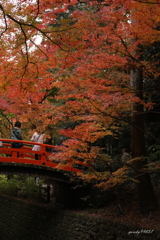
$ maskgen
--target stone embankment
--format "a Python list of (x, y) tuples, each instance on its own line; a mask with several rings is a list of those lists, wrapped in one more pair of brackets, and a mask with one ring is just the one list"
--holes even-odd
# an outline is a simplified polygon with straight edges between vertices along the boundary
[(127, 224), (127, 225), (109, 220), (104, 217), (97, 216), (93, 214), (87, 214), (83, 211), (79, 211), (67, 210), (60, 208), (51, 204), (41, 204), (29, 203), (15, 199), (12, 199), (7, 197), (1, 196), (0, 199), (0, 240), (139, 240), (160, 240), (160, 233), (152, 229), (142, 229), (138, 227)]

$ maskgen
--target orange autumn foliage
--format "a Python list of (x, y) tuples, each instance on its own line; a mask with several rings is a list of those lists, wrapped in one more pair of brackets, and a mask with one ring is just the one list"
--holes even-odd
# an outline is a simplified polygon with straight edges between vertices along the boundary
[[(11, 112), (18, 116), (22, 121), (36, 124), (36, 120), (41, 120), (44, 124), (43, 128), (49, 125), (54, 125), (60, 122), (77, 122), (76, 127), (59, 131), (68, 138), (62, 152), (53, 157), (66, 161), (77, 157), (92, 163), (100, 153), (100, 148), (91, 145), (97, 140), (107, 135), (112, 135), (114, 130), (118, 131), (119, 125), (125, 124), (125, 119), (130, 115), (131, 103), (142, 101), (134, 97), (129, 83), (131, 66), (143, 68), (144, 76), (155, 78), (159, 75), (155, 61), (146, 61), (141, 57), (141, 51), (135, 57), (135, 51), (142, 46), (150, 46), (155, 42), (160, 41), (160, 4), (155, 0), (138, 1), (134, 0), (123, 0), (85, 1), (67, 0), (22, 1), (18, 0), (15, 6), (9, 0), (0, 5), (2, 30), (0, 55), (2, 60), (0, 68), (0, 78), (1, 98), (0, 107), (7, 113)], [(152, 103), (143, 101), (144, 106), (151, 108)], [(59, 89), (58, 93), (51, 92), (53, 88)], [(39, 37), (41, 43), (36, 43)], [(66, 18), (63, 14), (68, 14)]]

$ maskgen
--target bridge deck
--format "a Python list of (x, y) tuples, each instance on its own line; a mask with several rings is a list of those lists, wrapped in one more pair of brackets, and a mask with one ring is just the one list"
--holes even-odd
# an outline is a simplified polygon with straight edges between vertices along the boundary
[[(23, 141), (8, 139), (0, 139), (0, 141), (2, 141), (3, 146), (0, 147), (0, 162), (20, 163), (36, 165), (41, 165), (53, 168), (59, 168), (66, 171), (73, 172), (80, 172), (88, 166), (84, 163), (80, 161), (71, 161), (68, 163), (64, 165), (65, 164), (60, 164), (51, 160), (50, 160), (49, 156), (50, 156), (55, 153), (50, 153), (53, 151), (46, 151), (46, 148), (51, 150), (55, 147), (54, 146), (46, 144), (37, 143), (28, 141)], [(19, 148), (12, 148), (12, 143), (15, 142), (19, 142), (23, 143), (23, 147)], [(32, 149), (33, 145), (40, 145), (42, 150), (38, 151), (33, 151)], [(35, 154), (39, 154), (39, 160), (35, 160)]]

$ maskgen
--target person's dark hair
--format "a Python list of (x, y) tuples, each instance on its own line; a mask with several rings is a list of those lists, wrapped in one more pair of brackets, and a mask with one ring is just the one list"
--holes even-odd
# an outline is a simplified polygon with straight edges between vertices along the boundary
[(18, 121), (16, 121), (14, 126), (20, 128), (21, 127), (21, 123)]

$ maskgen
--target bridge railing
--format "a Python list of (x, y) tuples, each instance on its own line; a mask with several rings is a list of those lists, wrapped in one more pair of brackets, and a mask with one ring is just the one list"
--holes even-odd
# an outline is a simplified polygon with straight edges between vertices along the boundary
[[(41, 165), (53, 168), (57, 168), (63, 170), (73, 172), (80, 172), (86, 169), (89, 166), (83, 162), (72, 159), (66, 164), (61, 163), (61, 161), (57, 162), (52, 161), (50, 158), (51, 155), (56, 153), (51, 153), (54, 148), (54, 146), (52, 145), (37, 143), (29, 141), (18, 140), (8, 139), (4, 139), (0, 138), (0, 141), (2, 141), (2, 145), (0, 148), (0, 162), (5, 162), (20, 163), (37, 165)], [(23, 143), (23, 147), (19, 148), (13, 148), (11, 144), (15, 142), (18, 143)], [(40, 151), (33, 151), (32, 149), (34, 145), (38, 145), (42, 147), (41, 148)], [(39, 154), (39, 160), (35, 160), (35, 154)]]

